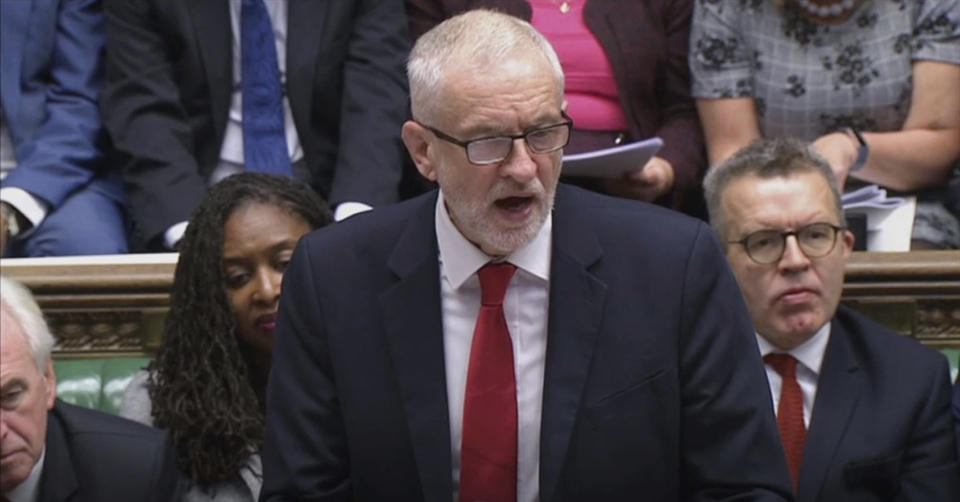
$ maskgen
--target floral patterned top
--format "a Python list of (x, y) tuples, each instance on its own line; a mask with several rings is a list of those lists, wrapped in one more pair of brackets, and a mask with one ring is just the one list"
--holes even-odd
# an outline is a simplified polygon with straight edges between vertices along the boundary
[(832, 26), (817, 24), (800, 15), (791, 7), (779, 8), (769, 0), (695, 0), (689, 59), (693, 81), (693, 96), (700, 98), (754, 97), (760, 130), (764, 136), (796, 136), (809, 141), (847, 126), (877, 132), (899, 130), (907, 117), (912, 93), (912, 61), (931, 60), (960, 64), (960, 0), (867, 0), (843, 24)]

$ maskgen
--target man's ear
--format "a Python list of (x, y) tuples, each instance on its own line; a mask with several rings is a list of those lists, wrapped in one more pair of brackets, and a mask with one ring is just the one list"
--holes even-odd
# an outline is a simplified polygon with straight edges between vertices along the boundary
[(430, 139), (431, 132), (418, 123), (408, 119), (403, 125), (401, 132), (402, 139), (409, 153), (421, 175), (433, 182), (437, 181), (437, 176), (436, 167), (433, 162), (430, 153), (432, 146)]
[(57, 392), (57, 382), (55, 373), (53, 368), (52, 359), (48, 359), (45, 370), (44, 377), (46, 388), (46, 395), (45, 395), (47, 410), (51, 410), (54, 406)]
[(849, 258), (853, 252), (855, 241), (855, 235), (849, 230), (844, 230), (841, 235), (842, 244), (843, 248), (843, 254), (844, 258)]

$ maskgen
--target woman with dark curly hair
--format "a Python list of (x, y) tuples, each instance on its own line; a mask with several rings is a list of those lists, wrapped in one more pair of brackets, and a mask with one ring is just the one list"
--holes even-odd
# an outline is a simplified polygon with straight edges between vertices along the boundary
[(163, 344), (153, 362), (133, 379), (125, 394), (120, 415), (167, 430), (175, 440), (179, 467), (192, 482), (186, 501), (255, 501), (259, 496), (262, 474), (259, 455), (264, 429), (264, 400), (282, 275), (300, 236), (333, 221), (328, 208), (308, 185), (286, 178), (243, 172), (218, 183), (193, 214), (183, 240), (171, 295), (171, 307), (166, 319)]

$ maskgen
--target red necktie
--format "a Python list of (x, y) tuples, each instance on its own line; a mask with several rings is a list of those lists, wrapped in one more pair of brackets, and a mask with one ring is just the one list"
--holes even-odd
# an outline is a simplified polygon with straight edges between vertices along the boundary
[(481, 286), (482, 302), (478, 316), (471, 349), (465, 395), (461, 452), (459, 494), (460, 502), (516, 502), (517, 470), (517, 402), (513, 350), (502, 306), (507, 286), (517, 267), (508, 263), (486, 264), (478, 272)]
[(777, 413), (777, 421), (795, 491), (798, 483), (804, 448), (806, 432), (803, 415), (803, 399), (802, 392), (796, 377), (797, 359), (787, 354), (769, 354), (763, 357), (764, 362), (772, 367), (781, 377), (781, 393)]

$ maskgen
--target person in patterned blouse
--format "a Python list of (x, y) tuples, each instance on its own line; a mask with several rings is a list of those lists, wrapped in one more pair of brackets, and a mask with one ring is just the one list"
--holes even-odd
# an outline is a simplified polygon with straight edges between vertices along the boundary
[(840, 184), (874, 183), (896, 191), (920, 193), (913, 233), (914, 247), (960, 247), (960, 223), (940, 202), (927, 202), (931, 189), (942, 189), (960, 159), (960, 31), (960, 0), (696, 0), (689, 53), (694, 95), (703, 124), (711, 166), (716, 164), (759, 137), (793, 136), (812, 142), (829, 162)]

